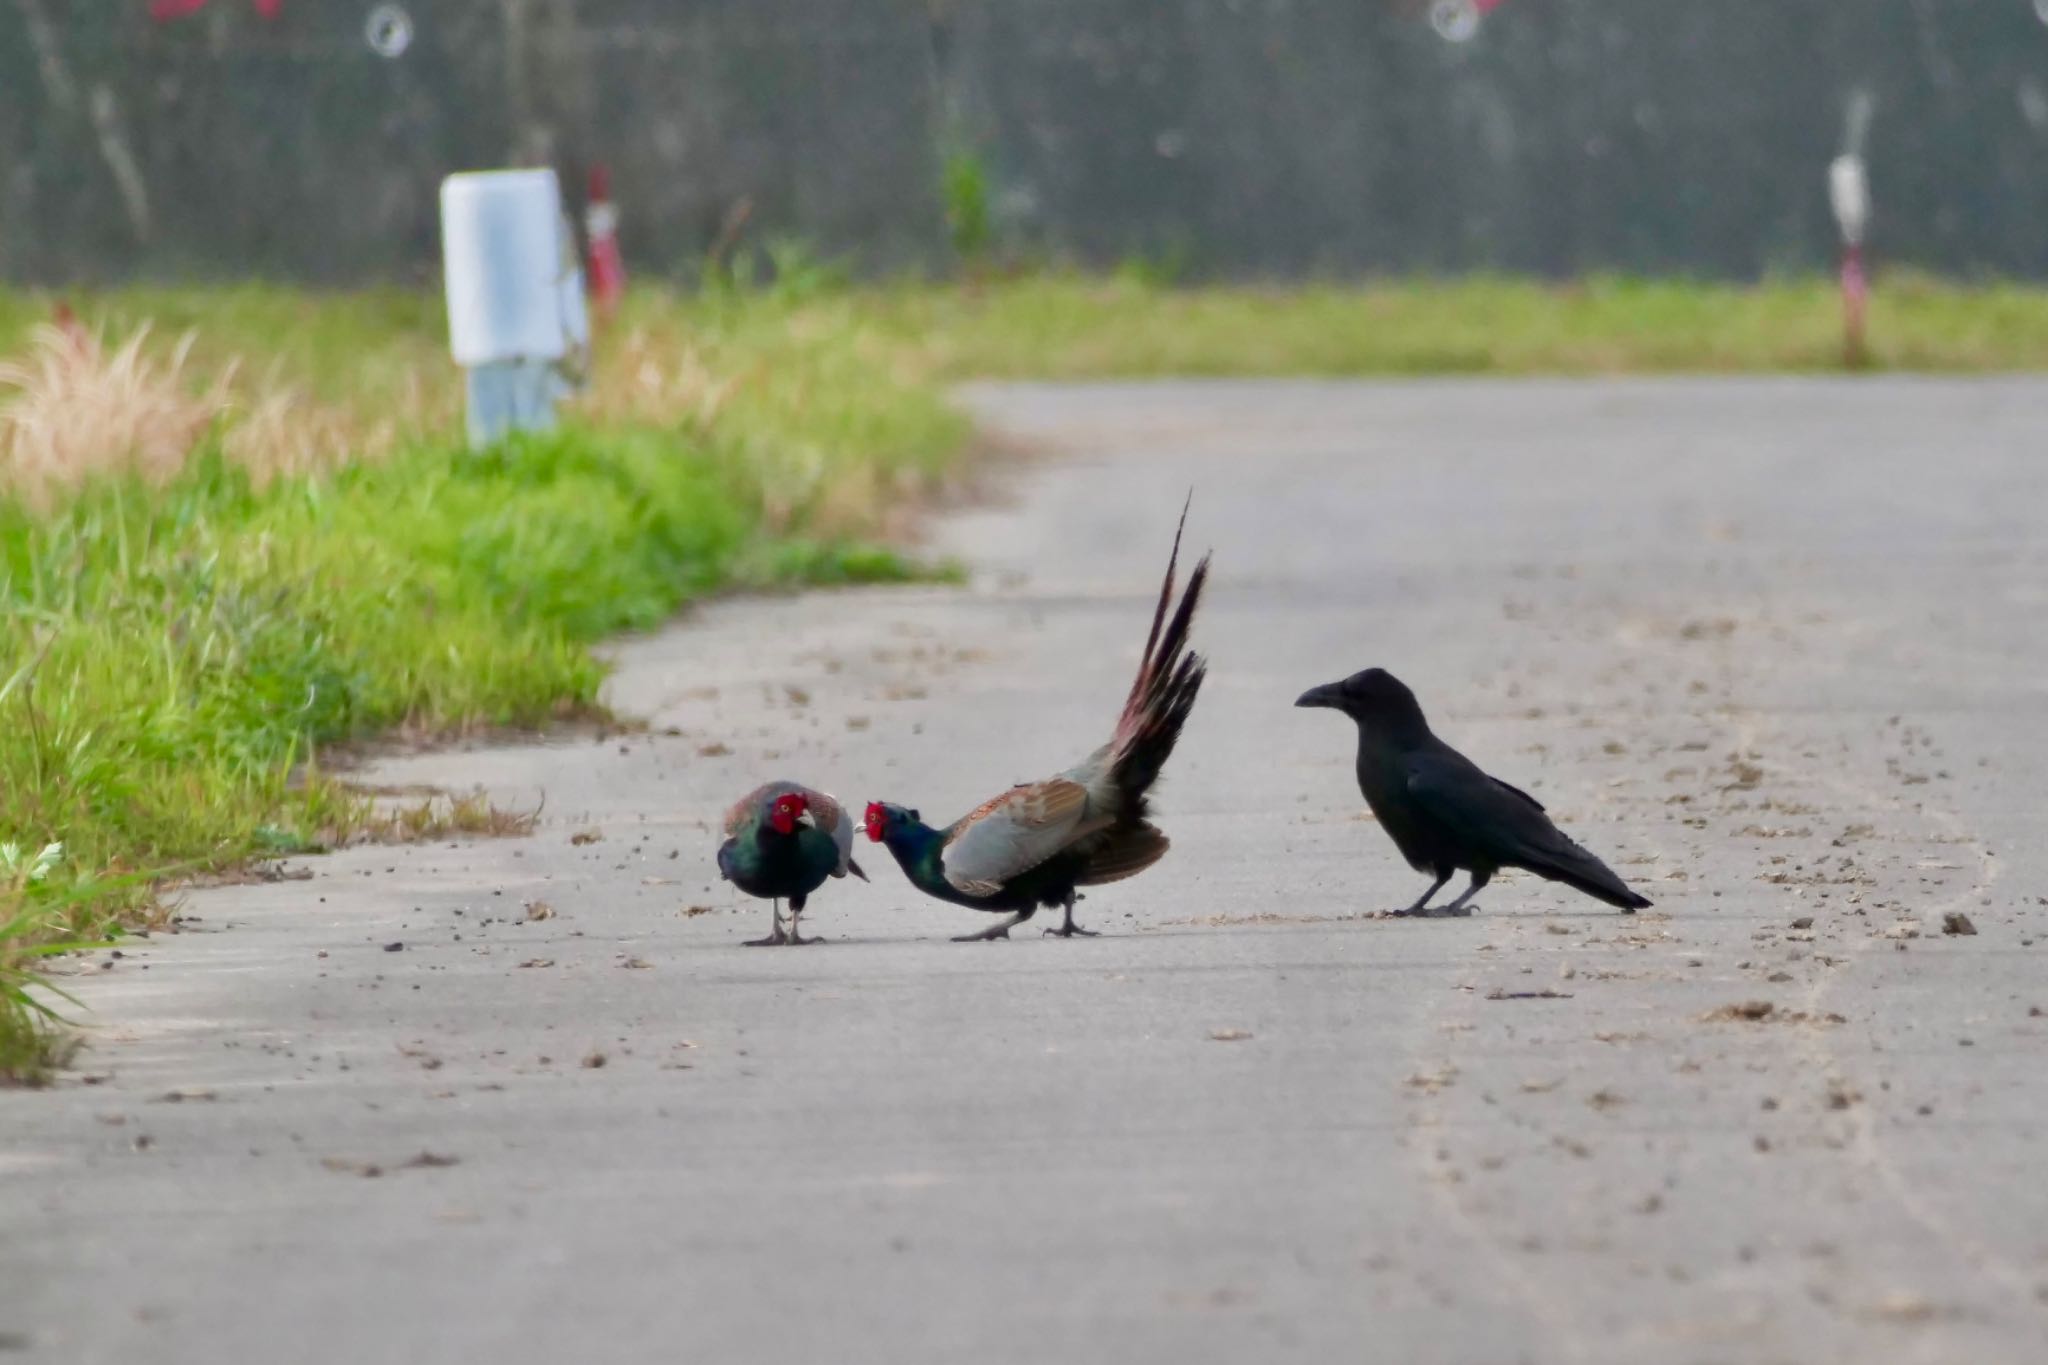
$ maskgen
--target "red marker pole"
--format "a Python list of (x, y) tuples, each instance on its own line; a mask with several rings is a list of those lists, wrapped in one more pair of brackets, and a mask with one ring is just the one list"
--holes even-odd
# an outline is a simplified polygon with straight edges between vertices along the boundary
[(589, 193), (585, 221), (588, 244), (588, 285), (591, 299), (599, 315), (609, 315), (615, 308), (624, 288), (625, 272), (617, 237), (617, 211), (610, 200), (608, 168), (600, 164), (592, 168), (589, 178)]
[(1868, 360), (1865, 334), (1868, 288), (1863, 249), (1861, 243), (1848, 243), (1844, 246), (1841, 273), (1841, 286), (1844, 316), (1844, 363), (1851, 368), (1860, 368)]
[(1830, 202), (1841, 232), (1842, 248), (1840, 279), (1844, 325), (1844, 366), (1861, 369), (1867, 362), (1866, 326), (1868, 283), (1864, 252), (1864, 240), (1870, 214), (1870, 196), (1862, 158), (1852, 153), (1837, 157), (1829, 169)]

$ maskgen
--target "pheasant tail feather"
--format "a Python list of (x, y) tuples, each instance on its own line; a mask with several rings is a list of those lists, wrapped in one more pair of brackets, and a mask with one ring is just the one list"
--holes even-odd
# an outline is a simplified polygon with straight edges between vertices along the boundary
[(1189, 632), (1209, 573), (1210, 556), (1205, 554), (1192, 571), (1176, 606), (1174, 599), (1179, 550), (1188, 508), (1185, 503), (1139, 668), (1110, 744), (1111, 771), (1129, 817), (1143, 819), (1146, 807), (1145, 796), (1173, 751), (1206, 673), (1206, 660), (1188, 647)]

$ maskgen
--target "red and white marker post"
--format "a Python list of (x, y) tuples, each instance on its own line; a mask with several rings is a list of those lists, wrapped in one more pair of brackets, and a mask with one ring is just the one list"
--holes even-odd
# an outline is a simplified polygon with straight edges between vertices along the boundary
[(1465, 43), (1476, 37), (1486, 16), (1503, 4), (1506, 0), (1430, 0), (1427, 11), (1429, 22), (1441, 38), (1451, 43)]
[(625, 271), (617, 236), (618, 213), (610, 198), (608, 168), (600, 163), (591, 169), (588, 183), (589, 191), (585, 222), (588, 245), (588, 290), (595, 311), (601, 316), (609, 316), (624, 291)]
[(1861, 368), (1868, 360), (1865, 331), (1868, 295), (1868, 279), (1864, 255), (1864, 239), (1870, 215), (1870, 195), (1862, 157), (1849, 152), (1836, 158), (1829, 167), (1829, 185), (1831, 206), (1841, 233), (1842, 251), (1840, 278), (1844, 323), (1844, 364), (1850, 368)]

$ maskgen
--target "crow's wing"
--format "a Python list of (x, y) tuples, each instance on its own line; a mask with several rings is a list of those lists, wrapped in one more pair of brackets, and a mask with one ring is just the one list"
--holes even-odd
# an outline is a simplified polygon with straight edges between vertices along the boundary
[(1451, 751), (1412, 753), (1407, 760), (1407, 788), (1419, 812), (1473, 858), (1499, 865), (1525, 865), (1531, 861), (1546, 862), (1578, 852), (1577, 847), (1557, 829), (1534, 798), (1490, 776), (1462, 756)]
[(967, 895), (988, 896), (997, 893), (1007, 881), (1053, 858), (1076, 841), (1111, 824), (1112, 815), (1090, 816), (1087, 788), (1067, 778), (1054, 778), (1038, 783), (1021, 785), (987, 801), (949, 828), (941, 853), (941, 866), (947, 883)]
[(1532, 797), (1489, 776), (1456, 752), (1446, 749), (1410, 756), (1407, 768), (1407, 788), (1418, 810), (1475, 863), (1520, 867), (1552, 880), (1561, 881), (1606, 902), (1624, 908), (1640, 908), (1651, 904), (1597, 858), (1559, 830)]
[(1536, 810), (1540, 812), (1546, 810), (1545, 806), (1530, 794), (1497, 778), (1488, 775), (1488, 780), (1508, 792), (1526, 802)]

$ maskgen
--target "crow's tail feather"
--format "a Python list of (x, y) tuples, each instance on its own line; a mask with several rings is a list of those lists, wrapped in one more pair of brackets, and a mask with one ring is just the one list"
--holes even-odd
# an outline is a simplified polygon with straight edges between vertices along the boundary
[(1548, 850), (1523, 864), (1527, 869), (1547, 879), (1564, 883), (1589, 896), (1625, 911), (1649, 908), (1654, 903), (1632, 889), (1615, 873), (1596, 857), (1577, 845), (1565, 840), (1566, 848)]

